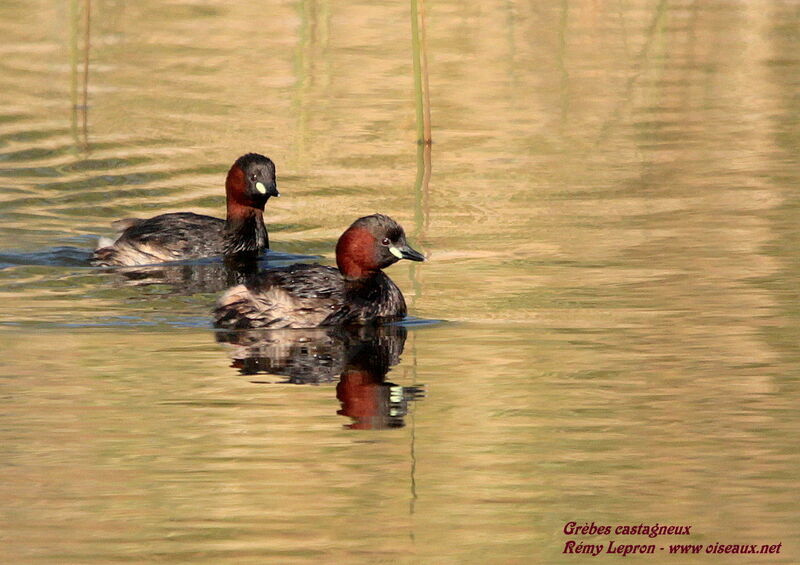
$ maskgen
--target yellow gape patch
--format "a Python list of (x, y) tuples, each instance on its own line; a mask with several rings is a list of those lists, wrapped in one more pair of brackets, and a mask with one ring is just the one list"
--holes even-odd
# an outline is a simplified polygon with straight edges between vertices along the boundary
[(399, 259), (403, 258), (401, 251), (397, 248), (393, 246), (389, 246), (389, 250), (393, 255)]
[(262, 194), (266, 194), (267, 191), (265, 185), (263, 184), (264, 183), (258, 182), (256, 184), (256, 189)]

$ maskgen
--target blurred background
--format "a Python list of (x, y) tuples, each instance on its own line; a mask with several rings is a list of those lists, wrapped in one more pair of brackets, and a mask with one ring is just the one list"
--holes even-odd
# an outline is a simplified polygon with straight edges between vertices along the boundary
[[(389, 1), (3, 0), (0, 17), (0, 561), (11, 563), (571, 563), (580, 557), (561, 554), (566, 541), (607, 542), (609, 538), (570, 538), (561, 531), (567, 521), (625, 524), (692, 524), (692, 536), (676, 543), (784, 544), (781, 555), (758, 556), (758, 563), (796, 563), (800, 559), (797, 496), (800, 381), (800, 225), (800, 3), (785, 1)], [(227, 337), (212, 331), (208, 314), (219, 291), (191, 266), (142, 280), (86, 266), (87, 255), (115, 219), (182, 210), (224, 216), (224, 175), (237, 156), (254, 150), (274, 159), (282, 198), (269, 201), (266, 216), (276, 258), (310, 254), (330, 264), (337, 236), (356, 217), (379, 211), (397, 218), (429, 263), (396, 265), (387, 272), (405, 292), (412, 320), (400, 331), (378, 336)], [(678, 562), (657, 550), (648, 562)], [(650, 543), (639, 536), (617, 542)]]

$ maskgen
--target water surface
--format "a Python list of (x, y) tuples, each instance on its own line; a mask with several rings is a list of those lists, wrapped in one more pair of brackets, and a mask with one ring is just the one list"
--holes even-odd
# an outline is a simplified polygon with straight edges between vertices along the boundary
[[(797, 496), (800, 375), (799, 231), (800, 9), (792, 2), (502, 2), (429, 2), (424, 4), (433, 134), (428, 183), (417, 138), (409, 5), (385, 2), (93, 2), (87, 34), (84, 2), (11, 1), (0, 4), (0, 339), (4, 356), (0, 371), (0, 561), (12, 563), (317, 563), (573, 563), (585, 557), (563, 554), (565, 522), (692, 524), (691, 543), (784, 544), (781, 554), (758, 556), (758, 563), (795, 563), (800, 559)], [(354, 218), (379, 211), (397, 218), (430, 262), (390, 268), (416, 320), (394, 336), (351, 341), (329, 336), (259, 345), (230, 343), (211, 328), (208, 315), (217, 294), (199, 266), (147, 282), (87, 266), (84, 259), (114, 219), (183, 210), (222, 216), (224, 173), (238, 154), (264, 152), (276, 162), (282, 196), (267, 205), (271, 242), (281, 261), (314, 254), (330, 265), (335, 239)], [(639, 562), (708, 562), (713, 556), (670, 556), (659, 550)]]

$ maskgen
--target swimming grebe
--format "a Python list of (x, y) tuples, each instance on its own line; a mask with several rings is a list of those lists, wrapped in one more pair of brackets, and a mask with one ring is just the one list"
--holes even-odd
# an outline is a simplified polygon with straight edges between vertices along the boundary
[(113, 244), (97, 248), (91, 258), (91, 264), (99, 266), (120, 266), (141, 265), (222, 255), (229, 257), (257, 257), (269, 246), (268, 235), (263, 219), (264, 207), (270, 196), (279, 196), (276, 186), (275, 167), (271, 159), (259, 154), (251, 153), (239, 157), (229, 171), (226, 178), (227, 220), (187, 212), (169, 213), (146, 219), (128, 219), (115, 222), (115, 226), (123, 231)]
[(403, 228), (388, 216), (376, 214), (357, 219), (339, 238), (336, 248), (337, 269), (319, 265), (293, 265), (288, 268), (265, 271), (248, 282), (232, 287), (221, 296), (214, 311), (215, 326), (223, 328), (234, 329), (259, 328), (303, 328), (334, 325), (361, 325), (399, 320), (407, 314), (407, 308), (401, 291), (382, 270), (401, 259), (424, 261), (424, 256), (408, 246)]

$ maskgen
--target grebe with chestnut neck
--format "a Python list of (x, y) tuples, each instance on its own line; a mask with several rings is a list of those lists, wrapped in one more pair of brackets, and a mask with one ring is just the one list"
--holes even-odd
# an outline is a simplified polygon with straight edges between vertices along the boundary
[(223, 255), (228, 259), (255, 260), (269, 247), (268, 233), (263, 219), (264, 206), (271, 196), (278, 196), (274, 163), (267, 157), (252, 152), (238, 158), (229, 170), (226, 180), (227, 219), (223, 220), (219, 218), (186, 212), (169, 213), (146, 219), (126, 219), (113, 223), (121, 232), (117, 239), (109, 245), (99, 247), (93, 254), (90, 260), (94, 266), (125, 266), (142, 265)]
[(221, 296), (213, 313), (216, 327), (231, 329), (284, 328), (304, 328), (321, 326), (378, 324), (400, 320), (408, 313), (401, 289), (381, 270), (402, 259), (425, 261), (424, 256), (409, 246), (403, 228), (389, 217), (380, 213), (358, 219), (341, 235), (336, 246), (336, 257), (338, 269), (326, 266), (301, 264), (265, 271), (245, 283), (232, 287)]

